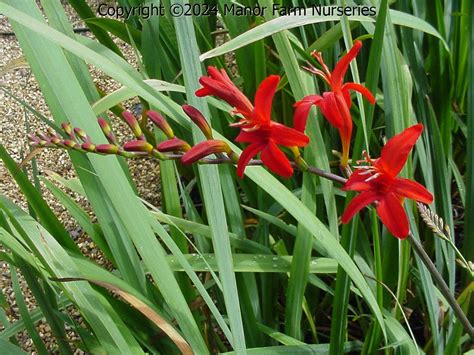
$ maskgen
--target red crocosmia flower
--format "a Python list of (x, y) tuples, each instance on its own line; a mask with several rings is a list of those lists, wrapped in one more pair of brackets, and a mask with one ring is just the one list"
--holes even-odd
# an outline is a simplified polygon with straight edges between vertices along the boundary
[(316, 68), (312, 66), (306, 69), (315, 74), (323, 78), (330, 87), (331, 91), (322, 93), (322, 96), (318, 95), (311, 95), (307, 96), (295, 104), (296, 109), (294, 117), (294, 125), (296, 129), (302, 132), (305, 130), (307, 118), (310, 110), (313, 105), (318, 106), (324, 116), (329, 122), (333, 126), (339, 131), (342, 145), (342, 152), (341, 165), (346, 167), (349, 157), (350, 142), (352, 131), (352, 119), (350, 113), (350, 109), (352, 102), (350, 95), (350, 90), (358, 91), (368, 99), (371, 104), (375, 103), (374, 97), (370, 91), (362, 85), (352, 82), (344, 83), (344, 76), (348, 69), (350, 62), (356, 57), (362, 46), (362, 42), (356, 41), (348, 53), (342, 57), (336, 65), (332, 73), (329, 70), (322, 58), (321, 53), (313, 51), (312, 56), (322, 65), (322, 70)]
[(235, 108), (235, 112), (240, 114), (244, 117), (238, 122), (230, 125), (241, 128), (241, 133), (237, 136), (236, 141), (242, 143), (251, 143), (243, 151), (238, 161), (237, 168), (238, 177), (243, 177), (244, 171), (251, 159), (261, 152), (262, 162), (272, 171), (280, 176), (288, 178), (293, 174), (293, 168), (287, 156), (280, 150), (278, 146), (293, 148), (306, 146), (309, 142), (309, 138), (303, 133), (271, 120), (272, 101), (280, 79), (278, 75), (272, 75), (266, 78), (260, 85), (256, 93), (254, 106), (245, 96), (230, 80), (225, 71), (219, 72), (215, 67), (208, 67), (210, 77), (201, 77), (200, 82), (204, 87), (196, 92), (197, 96), (214, 95), (226, 101)]
[(402, 239), (407, 238), (409, 231), (409, 223), (403, 205), (404, 198), (409, 198), (429, 205), (433, 200), (433, 195), (422, 185), (414, 181), (397, 176), (404, 166), (411, 151), (423, 129), (423, 124), (418, 124), (408, 128), (399, 134), (390, 139), (383, 148), (379, 159), (370, 159), (366, 154), (366, 160), (370, 165), (356, 167), (356, 171), (351, 175), (342, 190), (351, 190), (360, 192), (348, 205), (342, 217), (342, 222), (347, 223), (358, 212), (364, 207), (374, 202), (376, 203), (376, 210), (379, 217), (388, 230), (396, 237)]
[(238, 88), (229, 77), (224, 69), (218, 69), (212, 66), (208, 66), (208, 77), (203, 76), (198, 80), (203, 87), (195, 92), (196, 96), (201, 97), (210, 95), (218, 97), (228, 103), (235, 108), (235, 113), (239, 113), (245, 116), (249, 115), (253, 110), (253, 105), (249, 100)]

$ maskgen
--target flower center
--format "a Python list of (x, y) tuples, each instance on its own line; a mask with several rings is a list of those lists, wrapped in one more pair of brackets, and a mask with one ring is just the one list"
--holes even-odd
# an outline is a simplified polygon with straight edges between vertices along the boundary
[(367, 182), (371, 182), (372, 186), (377, 190), (383, 192), (387, 192), (390, 188), (394, 180), (394, 178), (390, 176), (378, 167), (376, 163), (378, 159), (371, 159), (368, 153), (364, 150), (363, 152), (364, 160), (357, 161), (358, 164), (362, 163), (366, 163), (369, 165), (358, 165), (353, 167), (356, 169), (363, 170), (358, 174), (362, 176), (366, 175), (368, 177), (363, 181)]
[(310, 63), (308, 61), (308, 66), (302, 68), (314, 74), (319, 76), (324, 79), (327, 83), (329, 85), (331, 85), (330, 80), (331, 82), (331, 73), (329, 70), (322, 57), (322, 53), (317, 51), (313, 51), (311, 54), (323, 68), (323, 70), (321, 70), (317, 68)]

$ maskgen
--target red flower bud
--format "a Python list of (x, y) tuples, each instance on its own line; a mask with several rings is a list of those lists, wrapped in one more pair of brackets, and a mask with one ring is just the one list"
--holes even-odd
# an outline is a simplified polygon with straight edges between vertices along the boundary
[(91, 140), (90, 138), (83, 129), (76, 127), (74, 129), (74, 133), (82, 140), (85, 142), (89, 142)]
[(138, 152), (142, 152), (151, 153), (153, 150), (153, 146), (147, 142), (143, 140), (133, 140), (135, 141), (131, 141), (124, 144), (123, 147), (125, 151)]
[(48, 136), (41, 132), (37, 132), (37, 136), (42, 140), (47, 141), (49, 141), (50, 138)]
[(57, 136), (56, 132), (53, 128), (49, 127), (48, 126), (47, 131), (50, 136)]
[(50, 140), (52, 144), (57, 145), (61, 145), (61, 139), (55, 136), (56, 137), (52, 137)]
[(96, 146), (96, 151), (97, 153), (108, 154), (117, 154), (119, 150), (119, 147), (113, 144), (100, 144)]
[(220, 153), (230, 153), (231, 150), (227, 143), (219, 140), (208, 140), (200, 143), (191, 148), (191, 149), (182, 156), (181, 160), (183, 164), (191, 164), (211, 154)]
[(32, 134), (29, 134), (28, 137), (29, 140), (34, 143), (38, 143), (39, 142), (39, 138), (36, 136)]
[(129, 126), (133, 132), (135, 136), (136, 137), (140, 140), (144, 140), (144, 136), (137, 120), (133, 115), (133, 114), (128, 111), (125, 111), (121, 113), (126, 122)]
[(174, 137), (174, 133), (172, 129), (169, 125), (165, 118), (162, 115), (155, 111), (147, 111), (147, 115), (150, 119), (168, 138), (172, 138)]
[(75, 139), (72, 128), (71, 124), (67, 122), (63, 122), (61, 125), (61, 126), (63, 130), (70, 138), (70, 139), (74, 140)]
[(96, 148), (96, 146), (90, 142), (86, 142), (81, 145), (81, 147), (82, 149), (88, 152), (95, 152)]
[(185, 152), (191, 149), (191, 146), (186, 142), (178, 138), (174, 137), (175, 138), (169, 139), (167, 140), (162, 142), (157, 145), (157, 150), (161, 152), (177, 152), (175, 151)]
[(63, 145), (67, 148), (76, 149), (80, 149), (80, 145), (75, 142), (76, 141), (70, 140), (63, 140)]
[(98, 118), (98, 122), (104, 134), (109, 142), (109, 143), (116, 144), (117, 142), (116, 138), (112, 132), (111, 128), (109, 124), (106, 120), (102, 118)]
[(182, 108), (183, 110), (199, 128), (203, 133), (207, 139), (213, 139), (212, 132), (212, 130), (207, 121), (199, 110), (192, 106), (188, 105), (183, 105)]
[(111, 128), (107, 121), (104, 119), (100, 117), (97, 120), (99, 125), (101, 128), (104, 134), (107, 135), (111, 133)]

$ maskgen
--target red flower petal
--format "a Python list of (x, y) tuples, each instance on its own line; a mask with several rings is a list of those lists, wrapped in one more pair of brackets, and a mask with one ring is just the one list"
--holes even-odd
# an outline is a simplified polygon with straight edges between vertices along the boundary
[(294, 129), (290, 128), (278, 123), (272, 123), (271, 128), (271, 138), (277, 145), (292, 146), (305, 147), (309, 142), (309, 138), (304, 134)]
[(365, 172), (361, 169), (360, 169), (351, 174), (349, 178), (345, 184), (342, 188), (342, 190), (346, 191), (350, 190), (355, 191), (366, 191), (371, 189), (372, 185), (368, 182), (364, 181), (370, 177), (370, 175), (361, 175)]
[(343, 92), (348, 92), (349, 90), (353, 90), (358, 92), (362, 94), (371, 104), (375, 104), (375, 99), (372, 93), (365, 87), (360, 84), (349, 82), (350, 83), (345, 83), (342, 88)]
[(283, 177), (288, 178), (293, 174), (293, 169), (288, 159), (284, 153), (279, 149), (275, 143), (270, 140), (266, 146), (262, 151), (261, 156), (262, 161), (270, 170), (279, 175)]
[(422, 132), (423, 128), (423, 124), (417, 124), (406, 129), (399, 134), (392, 137), (382, 149), (380, 158), (377, 163), (377, 166), (383, 169), (388, 174), (394, 177), (400, 172), (405, 164), (412, 149)]
[(395, 194), (389, 193), (381, 200), (379, 202), (377, 206), (377, 213), (382, 222), (393, 235), (399, 239), (403, 239), (407, 237), (409, 232), (409, 228), (408, 219), (404, 209), (401, 201), (397, 198)]
[[(336, 94), (332, 92), (323, 92), (323, 100), (317, 104), (320, 108), (323, 115), (329, 122), (333, 126), (338, 129), (344, 126), (344, 122), (345, 120), (343, 116), (344, 112), (340, 110), (338, 102), (336, 98)], [(344, 102), (343, 107), (344, 109), (345, 104)], [(350, 120), (350, 114), (349, 117)]]
[(323, 98), (318, 95), (309, 95), (304, 98), (296, 103), (295, 104), (296, 110), (294, 116), (294, 128), (302, 133), (305, 130), (308, 116), (310, 110), (313, 105), (317, 105)]
[(433, 195), (422, 185), (415, 181), (403, 178), (396, 178), (393, 185), (393, 191), (400, 195), (423, 203), (430, 204), (433, 202)]
[(355, 58), (362, 47), (362, 42), (356, 41), (353, 46), (348, 53), (343, 56), (338, 62), (335, 67), (331, 75), (331, 86), (333, 90), (337, 90), (337, 89), (341, 88), (344, 78), (346, 72), (351, 61)]
[(353, 198), (346, 208), (341, 218), (342, 223), (347, 224), (351, 218), (363, 208), (377, 200), (379, 196), (376, 192), (372, 191), (364, 191)]
[(280, 77), (276, 75), (271, 75), (261, 82), (256, 92), (254, 106), (254, 115), (259, 118), (257, 119), (268, 123), (271, 119), (272, 101), (280, 80)]
[(235, 141), (241, 143), (257, 143), (266, 142), (268, 139), (270, 135), (269, 129), (262, 127), (258, 129), (253, 131), (246, 131), (242, 130), (236, 138)]
[(231, 80), (223, 69), (219, 70), (217, 68), (210, 66), (208, 70), (209, 77), (204, 76), (199, 79), (200, 84), (204, 87), (195, 92), (195, 96), (201, 97), (211, 95), (218, 97), (231, 105), (244, 114), (249, 114), (253, 111), (253, 106), (246, 96), (245, 96)]
[(264, 144), (258, 143), (253, 143), (246, 147), (240, 156), (238, 161), (237, 168), (237, 175), (241, 178), (243, 177), (245, 169), (251, 159), (257, 155), (264, 147)]

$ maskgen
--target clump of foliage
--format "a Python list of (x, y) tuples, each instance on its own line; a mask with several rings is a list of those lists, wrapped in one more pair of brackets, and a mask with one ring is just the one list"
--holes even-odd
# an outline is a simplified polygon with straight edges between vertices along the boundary
[[(474, 214), (474, 166), (472, 89), (467, 83), (474, 70), (468, 63), (468, 20), (469, 0), (431, 7), (421, 4), (415, 9), (405, 0), (390, 6), (386, 0), (378, 2), (376, 18), (311, 16), (247, 17), (219, 16), (219, 10), (203, 17), (133, 16), (124, 21), (95, 17), (94, 10), (81, 0), (69, 1), (94, 34), (95, 40), (76, 36), (59, 0), (42, 1), (44, 15), (34, 2), (0, 2), (0, 12), (8, 17), (52, 113), (49, 130), (31, 134), (32, 150), (24, 165), (45, 149), (67, 149), (79, 179), (40, 178), (66, 208), (114, 267), (112, 273), (85, 257), (29, 179), (0, 145), (0, 157), (29, 201), (29, 214), (0, 195), (0, 243), (5, 249), (1, 258), (24, 275), (39, 307), (32, 311), (22, 309), (20, 321), (8, 323), (4, 303), (0, 309), (0, 344), (20, 353), (14, 335), (26, 328), (40, 354), (47, 351), (33, 324), (44, 318), (50, 326), (61, 353), (73, 353), (64, 331), (66, 323), (74, 328), (82, 340), (73, 346), (88, 352), (164, 353), (310, 353), (317, 352), (458, 353), (469, 349), (474, 332), (468, 316), (472, 289), (473, 230), (467, 219)], [(154, 159), (159, 167), (163, 206), (153, 206), (139, 198), (130, 183), (125, 159)], [(85, 64), (92, 64), (124, 86), (115, 92), (104, 93), (96, 88)], [(132, 69), (110, 37), (115, 36), (134, 46), (141, 70)], [(97, 219), (95, 223), (57, 184), (86, 196)], [(131, 130), (130, 138), (120, 143), (112, 131), (116, 119), (123, 119)], [(144, 111), (137, 117), (122, 108), (122, 101), (139, 96)], [(458, 192), (465, 219), (454, 220), (453, 193)], [(82, 325), (68, 315), (66, 308), (73, 304), (85, 319)], [(218, 0), (216, 7), (220, 10), (227, 2)], [(258, 3), (272, 8), (272, 0)], [(233, 61), (224, 54), (235, 52)], [(219, 44), (223, 32), (227, 42)]]

